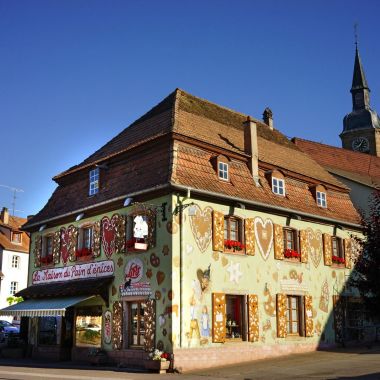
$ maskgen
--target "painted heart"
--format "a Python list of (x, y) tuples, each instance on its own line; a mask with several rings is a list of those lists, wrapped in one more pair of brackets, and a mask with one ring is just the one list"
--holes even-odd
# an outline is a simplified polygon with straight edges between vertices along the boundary
[(115, 251), (115, 230), (110, 218), (106, 216), (102, 218), (102, 244), (103, 250), (108, 259), (109, 258), (110, 258)]
[(69, 229), (62, 227), (60, 231), (61, 245), (60, 249), (60, 253), (62, 258), (63, 263), (66, 264), (68, 260), (70, 251), (70, 236)]
[(323, 251), (322, 232), (319, 230), (314, 231), (310, 228), (306, 229), (307, 235), (307, 248), (310, 253), (310, 256), (312, 260), (314, 266), (317, 268), (319, 265), (322, 257)]
[(212, 237), (212, 213), (213, 209), (208, 206), (202, 211), (198, 205), (194, 205), (193, 207), (195, 211), (194, 215), (190, 216), (190, 222), (192, 233), (197, 245), (201, 252), (205, 252), (211, 241)]
[(257, 244), (260, 252), (264, 260), (267, 260), (270, 254), (273, 242), (273, 223), (270, 219), (266, 219), (265, 222), (259, 217), (255, 217), (255, 235)]

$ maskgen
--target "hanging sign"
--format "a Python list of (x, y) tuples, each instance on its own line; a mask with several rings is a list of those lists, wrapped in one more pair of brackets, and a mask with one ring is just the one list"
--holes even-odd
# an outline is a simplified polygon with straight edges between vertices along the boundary
[(51, 268), (38, 270), (33, 272), (32, 279), (32, 284), (38, 284), (45, 283), (66, 281), (80, 279), (97, 278), (110, 276), (114, 274), (114, 262), (111, 260), (107, 260), (105, 261), (101, 261), (89, 263), (75, 265), (58, 268)]

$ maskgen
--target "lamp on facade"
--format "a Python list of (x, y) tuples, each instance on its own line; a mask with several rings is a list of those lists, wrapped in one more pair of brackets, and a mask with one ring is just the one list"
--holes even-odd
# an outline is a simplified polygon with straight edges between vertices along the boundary
[(83, 220), (84, 214), (85, 213), (81, 213), (77, 215), (75, 221), (80, 221), (82, 218)]
[(132, 203), (133, 199), (134, 198), (129, 197), (125, 199), (124, 202), (123, 206), (126, 207), (130, 205)]
[(41, 225), (39, 229), (39, 232), (41, 232), (46, 229), (47, 225), (45, 224), (43, 225)]

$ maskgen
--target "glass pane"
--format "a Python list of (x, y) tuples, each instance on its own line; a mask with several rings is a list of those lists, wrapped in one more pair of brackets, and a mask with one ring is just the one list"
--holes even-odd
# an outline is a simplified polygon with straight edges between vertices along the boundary
[(297, 310), (294, 310), (293, 308), (292, 313), (292, 320), (297, 320), (298, 318), (297, 314)]
[(292, 333), (297, 333), (298, 331), (298, 322), (293, 322), (292, 325)]
[(291, 298), (291, 303), (292, 309), (295, 309), (297, 306), (297, 299), (294, 297)]
[(101, 347), (102, 320), (102, 316), (100, 315), (89, 315), (93, 313), (89, 310), (87, 314), (83, 308), (81, 315), (77, 315), (76, 320), (76, 329), (75, 333), (76, 337), (76, 346), (81, 347)]
[(228, 238), (228, 222), (225, 218), (224, 223), (224, 239), (227, 240)]
[(39, 321), (39, 332), (38, 336), (39, 344), (44, 345), (56, 345), (57, 343), (57, 317), (42, 317), (38, 319)]

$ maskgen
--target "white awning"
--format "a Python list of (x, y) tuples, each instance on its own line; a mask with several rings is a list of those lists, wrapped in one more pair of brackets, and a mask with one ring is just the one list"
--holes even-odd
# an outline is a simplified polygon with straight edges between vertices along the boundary
[(0, 316), (22, 316), (33, 317), (56, 316), (64, 316), (67, 308), (88, 299), (95, 297), (86, 295), (87, 296), (65, 297), (46, 299), (31, 299), (18, 303), (12, 305), (2, 309), (0, 309)]

